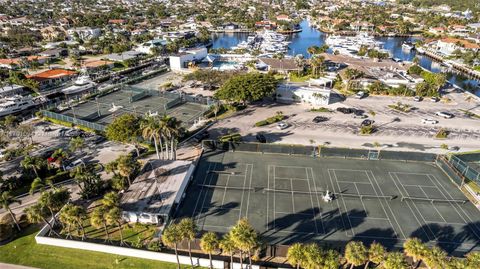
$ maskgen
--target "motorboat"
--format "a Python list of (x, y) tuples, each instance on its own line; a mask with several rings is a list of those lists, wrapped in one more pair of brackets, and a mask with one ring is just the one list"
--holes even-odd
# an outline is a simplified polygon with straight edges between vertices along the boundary
[(411, 42), (407, 41), (402, 43), (402, 48), (406, 50), (411, 50), (415, 49), (415, 45)]
[(62, 90), (62, 92), (66, 95), (79, 94), (96, 88), (97, 84), (91, 80), (89, 76), (87, 75), (82, 75), (77, 78), (72, 86), (70, 86)]
[(41, 99), (37, 98), (35, 99), (30, 96), (27, 96), (16, 95), (12, 96), (3, 98), (0, 99), (0, 117), (16, 113), (32, 108), (41, 103)]

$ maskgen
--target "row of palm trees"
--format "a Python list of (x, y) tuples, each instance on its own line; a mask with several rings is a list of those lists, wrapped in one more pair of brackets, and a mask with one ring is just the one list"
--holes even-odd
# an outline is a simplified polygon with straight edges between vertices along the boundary
[(148, 140), (153, 141), (158, 159), (169, 159), (176, 160), (176, 149), (178, 141), (178, 138), (182, 135), (184, 131), (181, 125), (181, 121), (178, 120), (174, 117), (167, 115), (161, 116), (150, 116), (146, 117), (144, 121), (143, 120), (140, 127), (141, 129), (143, 138)]
[[(480, 268), (480, 252), (470, 252), (465, 259), (457, 258), (447, 258), (447, 253), (440, 248), (436, 246), (430, 248), (418, 238), (408, 238), (403, 245), (404, 253), (398, 252), (387, 252), (385, 248), (381, 244), (374, 242), (367, 248), (362, 242), (356, 241), (351, 241), (346, 245), (343, 257), (344, 260), (343, 265), (350, 265), (350, 269), (363, 265), (365, 269), (369, 268), (372, 263), (376, 265), (375, 267), (387, 269), (405, 269), (409, 268), (406, 260), (406, 256), (411, 257), (415, 263), (414, 268), (418, 268), (419, 264), (423, 261), (428, 268), (433, 269), (441, 268), (458, 269), (469, 269)], [(287, 260), (289, 264), (296, 268), (313, 269), (319, 268), (328, 269), (336, 269), (340, 267), (342, 260), (338, 252), (330, 249), (324, 250), (314, 243), (305, 245), (299, 243), (295, 243), (289, 247), (287, 254)]]
[[(210, 264), (210, 268), (213, 268), (212, 259), (212, 255), (218, 251), (221, 250), (223, 254), (230, 256), (230, 263), (233, 269), (233, 258), (236, 253), (239, 253), (240, 263), (240, 268), (244, 268), (244, 255), (247, 254), (249, 266), (251, 269), (253, 252), (259, 248), (260, 244), (259, 235), (246, 219), (240, 219), (231, 230), (220, 239), (216, 233), (212, 232), (208, 232), (203, 234), (200, 240), (200, 246), (203, 252), (209, 255)], [(162, 240), (163, 244), (174, 249), (177, 260), (177, 267), (180, 268), (180, 263), (178, 255), (178, 245), (186, 240), (188, 244), (188, 248), (192, 269), (194, 265), (191, 253), (191, 243), (195, 238), (197, 231), (196, 223), (190, 218), (186, 218), (177, 223), (173, 223), (167, 226), (162, 234)]]

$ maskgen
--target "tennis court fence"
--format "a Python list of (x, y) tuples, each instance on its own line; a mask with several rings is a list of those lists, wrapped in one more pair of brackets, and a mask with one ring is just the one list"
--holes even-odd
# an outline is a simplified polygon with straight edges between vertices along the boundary
[(45, 110), (44, 110), (42, 111), (41, 111), (44, 116), (50, 118), (61, 121), (70, 123), (88, 128), (94, 130), (103, 132), (105, 130), (105, 126), (95, 123), (80, 119), (65, 115)]
[[(472, 167), (466, 162), (458, 157), (458, 155), (450, 155), (446, 156), (448, 163), (452, 165), (459, 173), (467, 179), (470, 180), (474, 181), (478, 184), (480, 184), (480, 174), (476, 169)], [(462, 157), (464, 157), (463, 154)]]
[(276, 154), (293, 155), (317, 157), (330, 158), (360, 159), (371, 160), (388, 160), (411, 161), (433, 162), (437, 159), (437, 155), (429, 153), (405, 152), (378, 150), (343, 148), (339, 148), (320, 146), (294, 145), (280, 144), (249, 143), (245, 142), (222, 142), (211, 140), (203, 140), (203, 145), (204, 149), (229, 151), (236, 152), (250, 152), (266, 154)]

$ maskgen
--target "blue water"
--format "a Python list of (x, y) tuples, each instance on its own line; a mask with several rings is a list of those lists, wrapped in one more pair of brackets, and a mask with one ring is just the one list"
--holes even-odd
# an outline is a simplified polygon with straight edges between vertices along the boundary
[[(304, 20), (300, 25), (302, 29), (302, 32), (290, 35), (289, 40), (292, 42), (289, 46), (288, 55), (296, 55), (301, 54), (308, 58), (307, 48), (311, 46), (322, 46), (325, 42), (326, 34), (312, 27), (310, 27), (308, 21)], [(467, 88), (469, 84), (473, 88), (480, 84), (479, 81), (470, 79), (460, 74), (450, 72), (428, 57), (420, 55), (417, 56), (420, 60), (420, 65), (426, 69), (436, 73), (442, 72), (446, 74), (449, 82), (463, 88)], [(411, 61), (416, 55), (416, 51), (409, 51), (402, 48), (402, 43), (407, 40), (412, 41), (415, 39), (399, 37), (379, 37), (378, 40), (384, 42), (384, 48), (390, 51), (394, 58), (398, 58), (407, 61)], [(248, 35), (247, 33), (218, 33), (213, 35), (213, 48), (230, 48), (247, 39)], [(475, 94), (480, 97), (480, 89), (476, 89)]]

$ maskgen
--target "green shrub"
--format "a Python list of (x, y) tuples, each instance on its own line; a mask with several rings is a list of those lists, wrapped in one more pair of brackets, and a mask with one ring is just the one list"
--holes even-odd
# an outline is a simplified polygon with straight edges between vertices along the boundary
[(161, 244), (159, 240), (154, 240), (150, 242), (147, 247), (149, 250), (159, 252), (161, 249)]
[(241, 140), (241, 135), (238, 133), (233, 133), (235, 134), (231, 134), (220, 137), (219, 140), (221, 142), (240, 142)]
[(318, 108), (314, 108), (310, 109), (310, 112), (331, 112), (333, 111), (325, 107), (320, 107)]
[(279, 111), (276, 115), (268, 118), (264, 120), (260, 121), (254, 124), (258, 127), (263, 126), (275, 123), (283, 120), (286, 118), (283, 114), (283, 113)]
[(366, 126), (362, 126), (360, 130), (360, 134), (363, 135), (369, 135), (375, 132), (376, 130), (375, 126), (373, 125), (370, 125)]
[(448, 136), (449, 135), (449, 131), (442, 128), (436, 133), (435, 138), (440, 139), (446, 139)]

